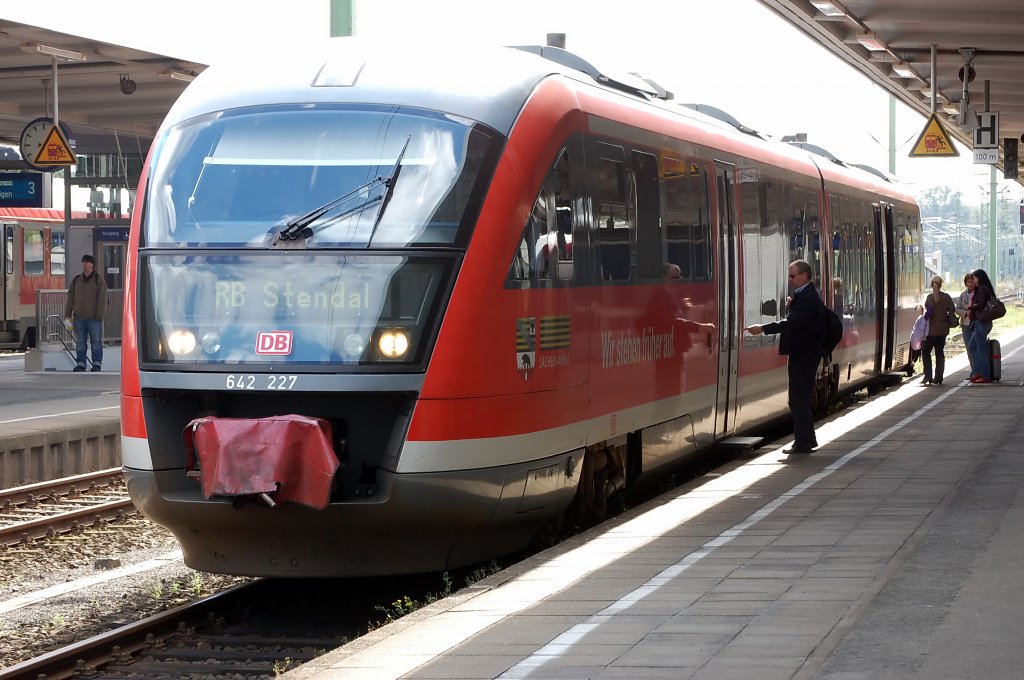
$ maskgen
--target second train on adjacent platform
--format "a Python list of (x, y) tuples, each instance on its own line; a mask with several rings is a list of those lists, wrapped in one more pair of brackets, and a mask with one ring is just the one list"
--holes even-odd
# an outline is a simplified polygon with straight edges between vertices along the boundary
[[(266, 62), (209, 68), (181, 95), (156, 138), (139, 190), (129, 244), (123, 347), (123, 459), (129, 491), (141, 512), (175, 532), (190, 566), (210, 572), (283, 576), (394, 574), (447, 569), (520, 549), (539, 526), (571, 507), (600, 515), (608, 495), (696, 451), (786, 416), (787, 366), (775, 336), (746, 336), (741, 329), (785, 316), (787, 263), (799, 257), (813, 264), (824, 299), (844, 318), (845, 338), (820, 376), (817, 404), (906, 366), (913, 311), (924, 282), (919, 211), (910, 195), (873, 173), (762, 137), (660, 97), (658, 88), (638, 78), (601, 73), (572, 53), (552, 48), (451, 48), (411, 51), (338, 39), (325, 48)], [(205, 493), (215, 469), (251, 463), (275, 420), (294, 415), (318, 419), (336, 465), (322, 509), (276, 499), (302, 497), (301, 474), (282, 469), (269, 490)], [(189, 432), (212, 419), (251, 426), (251, 447), (221, 447), (197, 467)], [(313, 466), (301, 451), (291, 461)]]

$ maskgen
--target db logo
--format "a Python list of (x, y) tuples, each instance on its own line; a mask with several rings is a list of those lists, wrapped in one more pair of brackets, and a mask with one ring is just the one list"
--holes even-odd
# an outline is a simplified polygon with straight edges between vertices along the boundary
[(293, 333), (290, 331), (274, 331), (270, 332), (257, 332), (255, 353), (263, 355), (289, 355), (292, 350), (292, 343)]

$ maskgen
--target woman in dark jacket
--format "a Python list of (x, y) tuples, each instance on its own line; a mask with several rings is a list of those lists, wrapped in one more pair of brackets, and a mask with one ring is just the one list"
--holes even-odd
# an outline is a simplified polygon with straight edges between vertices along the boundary
[(990, 300), (995, 297), (994, 287), (986, 272), (981, 269), (977, 269), (972, 274), (977, 284), (967, 311), (973, 330), (967, 350), (971, 358), (971, 363), (975, 372), (969, 380), (973, 383), (991, 383), (991, 364), (988, 343), (988, 336), (992, 328), (992, 321), (983, 321), (976, 318), (977, 311), (985, 308)]
[[(932, 291), (925, 300), (926, 317), (928, 321), (928, 327), (927, 336), (924, 341), (922, 351), (924, 370), (923, 384), (942, 384), (944, 375), (944, 350), (946, 339), (950, 330), (950, 320), (955, 317), (954, 304), (950, 296), (941, 290), (943, 279), (937, 275), (932, 277), (931, 282)], [(932, 357), (934, 352), (934, 374)]]

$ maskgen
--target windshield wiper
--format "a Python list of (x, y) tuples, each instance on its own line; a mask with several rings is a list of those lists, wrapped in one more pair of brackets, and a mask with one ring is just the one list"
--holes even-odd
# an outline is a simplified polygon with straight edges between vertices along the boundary
[[(386, 181), (382, 176), (376, 178), (358, 187), (344, 195), (302, 215), (288, 220), (278, 231), (273, 241), (273, 246), (282, 241), (296, 240), (301, 236), (306, 239), (314, 233), (308, 226), (332, 210), (350, 200), (358, 194), (369, 191)], [(382, 197), (378, 195), (335, 217), (335, 221), (360, 211), (371, 205), (380, 201)]]
[(411, 140), (411, 134), (403, 146), (396, 160), (395, 166), (389, 178), (385, 179), (386, 188), (383, 194), (382, 202), (378, 211), (367, 242), (367, 248), (372, 242), (376, 230), (382, 219), (383, 215), (394, 192), (394, 188), (401, 170), (401, 162), (407, 150)]
[[(401, 169), (401, 162), (411, 141), (411, 134), (401, 149), (390, 177), (379, 176), (342, 196), (300, 216), (294, 218), (285, 223), (274, 239), (272, 245), (276, 245), (282, 241), (291, 241), (298, 240), (300, 236), (305, 240), (327, 226), (356, 213), (361, 212), (371, 205), (381, 202), (367, 244), (371, 241), (382, 216), (393, 193), (393, 188)], [(346, 202), (356, 195), (372, 190), (383, 183), (386, 187), (383, 193), (369, 199), (338, 215), (334, 216), (318, 228), (310, 228), (312, 224), (332, 210)]]

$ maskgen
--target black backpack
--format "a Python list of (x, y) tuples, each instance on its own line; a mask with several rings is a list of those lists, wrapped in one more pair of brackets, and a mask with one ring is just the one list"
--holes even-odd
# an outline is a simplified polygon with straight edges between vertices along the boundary
[(842, 339), (844, 330), (842, 320), (835, 311), (826, 306), (823, 306), (825, 317), (825, 333), (823, 341), (823, 353), (825, 357), (830, 356), (833, 351), (838, 345)]

